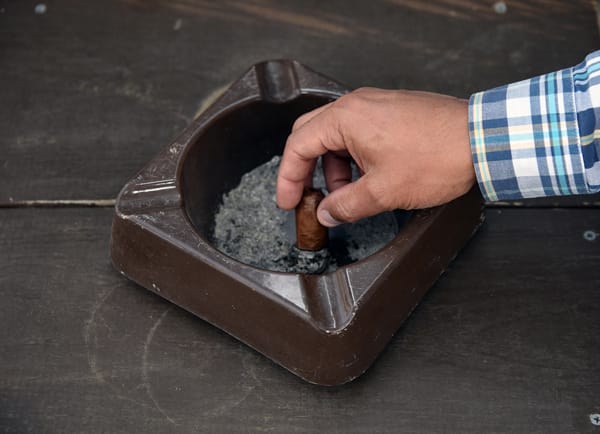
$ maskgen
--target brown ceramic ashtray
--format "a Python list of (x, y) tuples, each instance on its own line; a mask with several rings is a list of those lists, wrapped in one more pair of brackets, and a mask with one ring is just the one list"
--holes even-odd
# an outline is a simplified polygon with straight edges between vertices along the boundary
[(353, 380), (368, 368), (424, 295), (482, 223), (482, 201), (477, 189), (444, 206), (414, 212), (409, 219), (401, 224), (394, 239), (373, 255), (327, 274), (313, 275), (267, 271), (238, 262), (215, 249), (210, 241), (214, 215), (223, 194), (235, 186), (243, 174), (281, 153), (294, 120), (301, 114), (333, 100), (348, 91), (337, 83), (289, 59), (258, 63), (227, 90), (224, 95), (189, 125), (186, 130), (125, 185), (117, 201), (112, 231), (111, 252), (114, 265), (120, 272), (137, 283), (222, 329), (307, 381), (323, 385), (337, 385)]

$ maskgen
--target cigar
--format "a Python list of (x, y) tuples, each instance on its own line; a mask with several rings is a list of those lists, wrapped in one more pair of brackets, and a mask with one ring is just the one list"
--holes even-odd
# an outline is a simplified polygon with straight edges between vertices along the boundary
[(328, 239), (328, 230), (326, 226), (321, 225), (317, 218), (317, 208), (322, 199), (325, 197), (321, 190), (305, 187), (303, 193), (302, 199), (295, 209), (297, 247), (302, 250), (311, 251), (317, 251), (326, 248)]
[(295, 210), (296, 224), (296, 244), (292, 250), (292, 254), (297, 262), (296, 267), (299, 272), (303, 272), (309, 274), (319, 274), (325, 271), (328, 265), (329, 259), (329, 253), (327, 249), (328, 235), (328, 230), (326, 226), (321, 225), (317, 218), (317, 208), (322, 199), (325, 197), (321, 190), (305, 187), (302, 198)]

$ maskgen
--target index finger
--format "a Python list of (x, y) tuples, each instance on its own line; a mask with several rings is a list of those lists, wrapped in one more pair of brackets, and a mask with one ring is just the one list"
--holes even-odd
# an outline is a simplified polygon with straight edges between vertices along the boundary
[(339, 126), (339, 118), (333, 105), (322, 111), (298, 128), (294, 130), (287, 140), (279, 170), (277, 182), (277, 203), (280, 208), (287, 209), (292, 209), (299, 203), (306, 180), (312, 175), (315, 159), (328, 152), (340, 150), (345, 148), (343, 138)]

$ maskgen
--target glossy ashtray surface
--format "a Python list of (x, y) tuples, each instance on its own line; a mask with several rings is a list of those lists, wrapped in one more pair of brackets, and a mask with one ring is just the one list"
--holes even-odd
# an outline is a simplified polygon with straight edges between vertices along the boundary
[(242, 175), (281, 153), (294, 120), (303, 113), (331, 101), (348, 91), (340, 85), (292, 60), (277, 60), (255, 64), (178, 137), (125, 185), (117, 201), (111, 240), (111, 253), (114, 266), (128, 278), (227, 332), (312, 384), (335, 385), (351, 381), (367, 369), (420, 300), (478, 228), (482, 220), (482, 200), (476, 189), (444, 206), (414, 212), (398, 224), (398, 234), (379, 251), (366, 258), (322, 275), (275, 272), (253, 267), (232, 259), (215, 248), (211, 240), (215, 212), (224, 193), (236, 186)]

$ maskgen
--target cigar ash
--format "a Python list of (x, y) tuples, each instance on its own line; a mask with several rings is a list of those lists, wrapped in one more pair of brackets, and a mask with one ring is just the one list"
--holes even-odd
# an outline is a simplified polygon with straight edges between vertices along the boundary
[[(242, 176), (239, 185), (223, 195), (222, 202), (215, 215), (213, 238), (214, 245), (225, 254), (243, 263), (267, 270), (286, 272), (307, 272), (303, 261), (292, 251), (296, 241), (295, 220), (294, 211), (285, 211), (277, 208), (275, 201), (275, 186), (280, 157), (276, 156), (269, 161)], [(329, 231), (327, 247), (329, 258), (326, 272), (331, 272), (339, 267), (364, 258), (378, 251), (398, 233), (398, 225), (393, 213), (387, 212), (352, 224), (342, 225)], [(315, 170), (314, 187), (325, 190), (325, 183), (319, 164)], [(321, 260), (317, 256), (315, 261)]]

